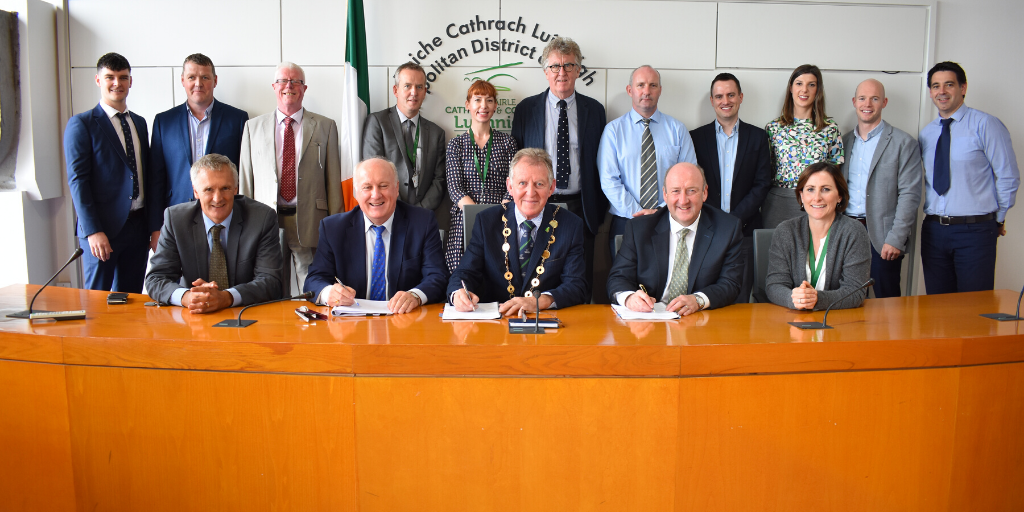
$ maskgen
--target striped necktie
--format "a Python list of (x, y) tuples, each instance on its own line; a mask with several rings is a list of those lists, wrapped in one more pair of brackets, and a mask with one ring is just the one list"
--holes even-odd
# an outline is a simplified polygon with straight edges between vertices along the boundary
[(640, 119), (645, 126), (642, 136), (640, 164), (641, 174), (640, 201), (639, 202), (642, 209), (652, 209), (656, 207), (658, 203), (657, 192), (658, 181), (657, 176), (657, 163), (655, 146), (650, 129), (650, 118)]
[(535, 226), (535, 224), (529, 220), (525, 220), (520, 226), (519, 254), (521, 278), (525, 281), (528, 275), (527, 271), (531, 256), (534, 243), (532, 235), (532, 231)]

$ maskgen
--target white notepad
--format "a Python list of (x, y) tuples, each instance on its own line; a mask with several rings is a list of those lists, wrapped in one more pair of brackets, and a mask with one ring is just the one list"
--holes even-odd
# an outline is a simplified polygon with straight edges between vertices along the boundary
[(626, 307), (615, 304), (611, 305), (614, 311), (622, 320), (668, 320), (681, 318), (677, 313), (666, 310), (666, 304), (659, 302), (654, 304), (652, 312), (639, 312), (633, 311)]
[(466, 312), (459, 312), (452, 304), (446, 304), (442, 316), (442, 320), (483, 320), (496, 319), (500, 318), (499, 307), (497, 302), (492, 302), (488, 303), (478, 303), (476, 311)]
[(393, 314), (388, 307), (388, 301), (358, 300), (353, 304), (348, 306), (337, 306), (331, 309), (332, 316), (380, 316)]

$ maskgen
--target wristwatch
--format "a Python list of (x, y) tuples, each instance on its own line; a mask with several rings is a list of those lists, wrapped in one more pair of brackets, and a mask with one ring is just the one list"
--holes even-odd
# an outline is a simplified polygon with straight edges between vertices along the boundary
[(703, 299), (701, 295), (696, 295), (695, 293), (695, 298), (698, 305), (698, 311), (702, 310), (706, 307), (706, 303), (704, 299)]

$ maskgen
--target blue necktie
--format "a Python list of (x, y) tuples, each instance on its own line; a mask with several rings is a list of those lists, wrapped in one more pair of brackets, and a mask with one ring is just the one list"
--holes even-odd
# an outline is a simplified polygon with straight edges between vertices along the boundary
[(381, 301), (386, 300), (385, 258), (385, 250), (382, 236), (385, 228), (382, 226), (370, 226), (376, 235), (374, 246), (371, 274), (371, 288), (369, 296), (369, 300)]
[(521, 233), (519, 243), (519, 250), (520, 268), (522, 279), (525, 281), (528, 275), (527, 268), (529, 264), (534, 243), (532, 235), (532, 231), (535, 225), (529, 220), (525, 220), (520, 226)]
[(557, 165), (556, 188), (560, 189), (564, 189), (568, 188), (571, 171), (569, 154), (570, 146), (570, 141), (567, 114), (567, 104), (565, 100), (560, 100), (557, 104), (559, 111), (559, 115), (556, 136), (556, 163)]
[(138, 172), (132, 132), (127, 119), (128, 112), (115, 114), (120, 119), (120, 125), (125, 138), (125, 149), (130, 169), (132, 173), (132, 181), (133, 187), (131, 199), (134, 201), (139, 195), (139, 191)]
[(950, 126), (954, 118), (940, 119), (942, 126), (940, 135), (936, 145), (933, 169), (933, 175), (932, 186), (935, 192), (941, 196), (945, 194), (950, 188)]

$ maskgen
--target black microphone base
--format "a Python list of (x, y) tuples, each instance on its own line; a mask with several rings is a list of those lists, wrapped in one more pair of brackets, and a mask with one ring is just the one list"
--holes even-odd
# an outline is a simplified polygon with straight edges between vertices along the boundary
[(833, 327), (823, 323), (815, 322), (787, 322), (791, 325), (803, 330), (828, 329), (833, 329)]
[(1019, 317), (1012, 314), (1002, 313), (992, 313), (990, 314), (981, 314), (980, 316), (991, 319), (999, 321), (1011, 321), (1024, 320), (1024, 318)]
[[(28, 319), (30, 318), (30, 314), (28, 310), (24, 310), (19, 312), (7, 314), (6, 317), (11, 318)], [(42, 310), (36, 310), (35, 313), (45, 313), (50, 311)]]
[(526, 326), (517, 326), (509, 325), (509, 334), (546, 334), (545, 328), (532, 325)]
[(257, 322), (257, 320), (248, 320), (228, 319), (217, 323), (212, 326), (215, 327), (242, 328), (247, 327)]

